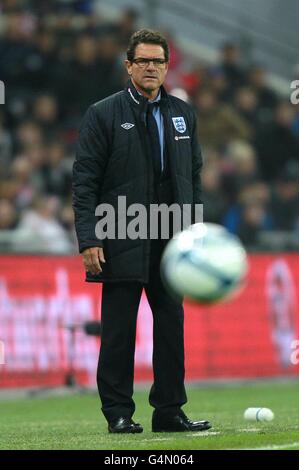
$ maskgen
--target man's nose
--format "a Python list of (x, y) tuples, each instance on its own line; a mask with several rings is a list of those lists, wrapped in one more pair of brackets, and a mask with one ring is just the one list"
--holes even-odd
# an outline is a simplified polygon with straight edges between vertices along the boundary
[(149, 62), (147, 66), (147, 69), (155, 70), (156, 68), (156, 67), (153, 61), (152, 60), (150, 61)]

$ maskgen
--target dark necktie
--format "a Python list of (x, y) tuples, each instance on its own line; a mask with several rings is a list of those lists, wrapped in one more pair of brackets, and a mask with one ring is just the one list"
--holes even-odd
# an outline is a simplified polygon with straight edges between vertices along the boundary
[(153, 165), (155, 174), (160, 175), (161, 173), (161, 150), (158, 127), (156, 120), (153, 114), (154, 108), (160, 106), (158, 102), (154, 103), (149, 103), (147, 111), (147, 128), (150, 141), (151, 151), (152, 156), (153, 160)]

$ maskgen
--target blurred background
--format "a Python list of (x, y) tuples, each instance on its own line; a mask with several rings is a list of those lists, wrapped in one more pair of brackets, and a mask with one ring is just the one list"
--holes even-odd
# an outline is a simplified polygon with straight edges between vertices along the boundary
[[(194, 380), (209, 378), (247, 378), (299, 374), (297, 364), (290, 363), (291, 343), (298, 337), (299, 223), (299, 106), (290, 103), (290, 82), (299, 78), (298, 41), (299, 2), (288, 0), (288, 9), (270, 0), (254, 0), (245, 3), (234, 0), (108, 0), (1, 0), (0, 5), (0, 79), (5, 85), (5, 104), (0, 106), (0, 337), (3, 352), (0, 368), (0, 388), (82, 383), (93, 384), (99, 344), (99, 330), (88, 330), (88, 322), (100, 320), (100, 287), (84, 284), (84, 275), (75, 237), (71, 190), (71, 173), (78, 127), (84, 113), (90, 104), (122, 89), (127, 79), (123, 63), (128, 40), (132, 33), (142, 27), (152, 27), (164, 32), (170, 44), (171, 60), (166, 85), (168, 91), (190, 103), (198, 111), (199, 135), (204, 157), (202, 177), (205, 221), (221, 224), (240, 237), (250, 254), (251, 269), (247, 287), (241, 296), (233, 302), (208, 309), (186, 305), (187, 378)], [(137, 381), (151, 378), (151, 315), (144, 297), (141, 304), (137, 340)]]
[(7, 0), (1, 2), (0, 43), (0, 76), (6, 87), (6, 104), (0, 108), (0, 147), (1, 155), (0, 178), (0, 249), (5, 251), (77, 253), (71, 204), (71, 173), (77, 129), (83, 114), (90, 104), (122, 89), (127, 78), (123, 65), (128, 39), (135, 30), (144, 26), (156, 27), (163, 31), (170, 43), (171, 55), (170, 71), (166, 83), (167, 89), (192, 104), (198, 112), (200, 137), (205, 161), (203, 183), (206, 221), (224, 224), (231, 231), (238, 234), (247, 247), (253, 250), (298, 249), (299, 217), (299, 107), (290, 104), (290, 82), (299, 76), (295, 14), (299, 7), (294, 1), (294, 8), (283, 12), (268, 1), (254, 1), (245, 6), (236, 1), (198, 1), (142, 0), (129, 3), (115, 0), (109, 2), (92, 0), (61, 1)]

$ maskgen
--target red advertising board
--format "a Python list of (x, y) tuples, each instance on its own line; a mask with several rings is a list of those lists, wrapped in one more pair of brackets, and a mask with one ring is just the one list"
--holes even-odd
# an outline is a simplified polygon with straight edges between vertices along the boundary
[[(95, 379), (100, 339), (86, 334), (84, 326), (89, 320), (100, 320), (101, 285), (85, 283), (82, 262), (79, 257), (11, 256), (1, 256), (0, 261), (0, 388), (11, 387), (58, 386), (65, 384), (72, 376), (82, 385), (95, 385)], [(250, 267), (247, 284), (242, 293), (233, 300), (208, 307), (185, 302), (186, 380), (219, 379), (235, 379), (299, 375), (299, 288), (299, 254), (283, 254), (278, 255), (253, 255), (249, 257)], [(152, 315), (144, 294), (139, 309), (136, 346), (136, 381), (152, 379), (151, 363), (152, 353)]]

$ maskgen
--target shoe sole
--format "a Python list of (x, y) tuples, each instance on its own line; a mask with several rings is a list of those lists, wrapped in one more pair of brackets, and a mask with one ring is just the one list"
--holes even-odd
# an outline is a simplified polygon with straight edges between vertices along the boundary
[(211, 429), (212, 426), (208, 426), (202, 429), (190, 429), (174, 430), (159, 428), (160, 429), (154, 428), (156, 429), (152, 428), (152, 432), (156, 433), (157, 432), (165, 433), (182, 432), (203, 432), (208, 430)]
[(120, 431), (112, 431), (108, 429), (108, 432), (114, 434), (133, 434), (142, 433), (143, 431), (143, 429), (139, 430), (130, 430), (124, 431), (126, 430)]

